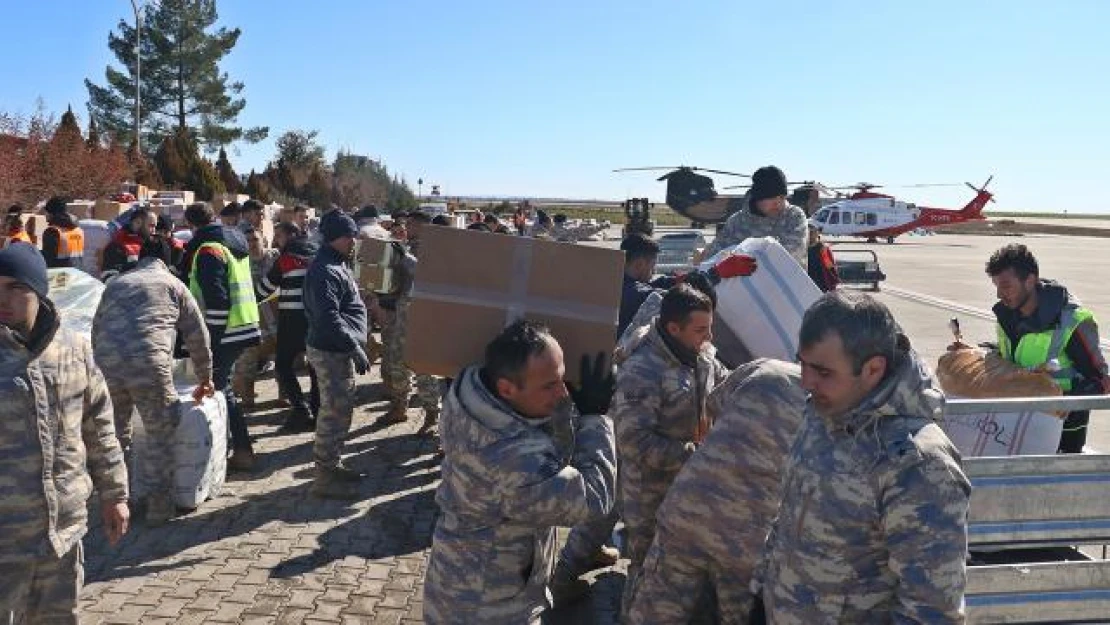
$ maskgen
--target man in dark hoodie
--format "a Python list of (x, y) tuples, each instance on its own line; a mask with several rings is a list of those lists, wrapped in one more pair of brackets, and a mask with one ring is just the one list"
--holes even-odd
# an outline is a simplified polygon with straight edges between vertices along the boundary
[(367, 312), (354, 277), (346, 263), (352, 256), (358, 229), (354, 221), (341, 210), (328, 212), (321, 220), (319, 230), (324, 243), (309, 267), (304, 283), (304, 304), (308, 325), (307, 338), (307, 358), (319, 377), (321, 401), (316, 427), (313, 453), (316, 466), (316, 477), (311, 490), (315, 496), (350, 499), (357, 497), (357, 484), (362, 475), (344, 465), (341, 459), (342, 446), (350, 427), (354, 406), (355, 376), (364, 374), (369, 370), (370, 362), (363, 346), (367, 335)]
[[(995, 285), (999, 301), (993, 308), (997, 322), (998, 349), (1001, 357), (1025, 368), (1042, 368), (1050, 373), (1063, 392), (1070, 395), (1110, 394), (1110, 381), (1106, 362), (1100, 351), (1097, 322), (1092, 312), (1086, 308), (1059, 283), (1039, 278), (1039, 267), (1034, 255), (1024, 244), (1009, 244), (995, 252), (986, 264), (986, 271)], [(1086, 438), (1090, 411), (1076, 411), (1069, 414), (1065, 421), (1058, 453), (1082, 453)]]
[(290, 222), (277, 223), (274, 230), (274, 242), (281, 254), (257, 287), (259, 300), (267, 299), (275, 292), (279, 292), (275, 368), (276, 378), (282, 393), (292, 404), (292, 411), (283, 425), (284, 430), (295, 432), (306, 432), (315, 430), (315, 418), (321, 404), (315, 371), (309, 366), (311, 389), (308, 398), (304, 395), (294, 369), (295, 358), (306, 351), (305, 338), (308, 330), (303, 293), (307, 271), (318, 250), (317, 246), (310, 241), (307, 234)]
[(43, 233), (42, 252), (47, 264), (48, 268), (60, 268), (67, 267), (82, 268), (84, 261), (84, 235), (75, 218), (67, 212), (66, 199), (55, 195), (48, 200), (45, 206), (48, 226)]
[(253, 448), (243, 414), (230, 382), (233, 365), (245, 349), (260, 342), (259, 315), (251, 273), (249, 252), (246, 240), (238, 229), (214, 223), (212, 209), (206, 203), (194, 203), (185, 210), (185, 220), (194, 233), (186, 249), (186, 269), (182, 274), (188, 277), (189, 288), (204, 314), (210, 337), (213, 357), (213, 381), (215, 388), (224, 392), (228, 406), (228, 416), (233, 452), (228, 461), (228, 470), (249, 471), (255, 466)]

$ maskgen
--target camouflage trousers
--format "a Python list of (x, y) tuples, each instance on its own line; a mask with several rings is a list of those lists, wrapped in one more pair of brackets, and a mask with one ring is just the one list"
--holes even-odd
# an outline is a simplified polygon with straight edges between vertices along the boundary
[(14, 623), (32, 625), (43, 623), (76, 625), (78, 621), (77, 602), (84, 580), (83, 544), (79, 541), (64, 557), (42, 556), (28, 562), (4, 563), (4, 573), (0, 577), (0, 623), (6, 623), (14, 616)]
[(659, 529), (637, 577), (629, 582), (631, 590), (625, 593), (627, 624), (642, 625), (661, 623), (688, 623), (709, 617), (709, 621), (723, 625), (746, 625), (753, 605), (753, 596), (749, 589), (751, 571), (739, 571), (732, 563), (706, 553), (681, 537)]
[(138, 460), (151, 471), (152, 493), (170, 493), (173, 485), (173, 463), (165, 460), (172, 457), (173, 438), (179, 421), (179, 399), (169, 368), (155, 367), (140, 374), (117, 367), (106, 366), (103, 370), (105, 380), (112, 402), (117, 435), (124, 449), (130, 448), (133, 437), (133, 413), (138, 411), (149, 443), (143, 447), (143, 457)]
[[(383, 320), (382, 335), (384, 346), (382, 354), (381, 371), (384, 385), (391, 403), (406, 405), (413, 386), (413, 374), (404, 361), (404, 350), (406, 335), (408, 301), (403, 299), (398, 302), (396, 311), (383, 310)], [(418, 404), (430, 415), (439, 416), (442, 391), (440, 378), (424, 374), (415, 375), (416, 393)]]
[(255, 402), (255, 386), (259, 375), (258, 371), (260, 363), (273, 358), (276, 344), (276, 337), (268, 337), (260, 344), (252, 346), (244, 350), (234, 365), (232, 376), (232, 385), (236, 395), (240, 401), (249, 405)]
[(355, 383), (355, 375), (354, 366), (350, 354), (343, 352), (332, 352), (322, 351), (309, 346), (306, 353), (309, 364), (315, 369), (320, 392), (320, 406), (316, 421), (313, 455), (317, 467), (328, 469), (335, 468), (340, 462), (342, 447), (349, 432), (354, 409)]

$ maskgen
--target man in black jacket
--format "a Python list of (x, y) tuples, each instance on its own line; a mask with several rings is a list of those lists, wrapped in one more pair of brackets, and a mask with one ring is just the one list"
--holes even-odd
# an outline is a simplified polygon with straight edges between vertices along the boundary
[(254, 466), (254, 452), (245, 420), (231, 381), (232, 367), (243, 351), (261, 342), (257, 305), (251, 280), (247, 242), (238, 229), (215, 223), (212, 210), (205, 203), (195, 203), (185, 210), (185, 220), (194, 233), (185, 250), (185, 265), (183, 274), (204, 315), (211, 341), (214, 386), (225, 393), (233, 452), (227, 463), (230, 471), (250, 471)]
[(320, 233), (324, 243), (309, 268), (304, 283), (304, 308), (308, 320), (307, 359), (316, 372), (320, 387), (320, 405), (315, 432), (314, 457), (317, 474), (311, 492), (317, 496), (350, 499), (357, 496), (357, 483), (363, 475), (343, 465), (340, 457), (343, 442), (349, 431), (354, 408), (355, 374), (365, 374), (371, 366), (363, 346), (367, 334), (367, 312), (353, 275), (345, 263), (351, 258), (358, 229), (354, 221), (341, 210), (328, 212), (321, 220)]

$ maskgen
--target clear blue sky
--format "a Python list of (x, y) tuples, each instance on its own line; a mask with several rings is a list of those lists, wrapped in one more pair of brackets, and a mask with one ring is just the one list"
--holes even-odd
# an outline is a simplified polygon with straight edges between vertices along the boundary
[[(1110, 163), (1110, 46), (1107, 42), (1110, 3), (1097, 0), (947, 2), (666, 2), (653, 0), (522, 2), (320, 0), (316, 2), (222, 0), (221, 24), (242, 27), (244, 36), (222, 67), (247, 87), (243, 125), (270, 125), (271, 139), (255, 146), (240, 146), (231, 159), (240, 171), (263, 167), (273, 154), (273, 138), (288, 128), (318, 129), (332, 156), (338, 147), (382, 158), (392, 170), (442, 185), (447, 193), (621, 198), (632, 195), (661, 198), (664, 188), (649, 174), (611, 174), (613, 167), (682, 163), (748, 172), (765, 163), (780, 164), (791, 178), (843, 183), (981, 182), (993, 172), (999, 209), (1110, 211), (1104, 184)], [(84, 116), (86, 76), (102, 84), (105, 65), (114, 61), (105, 43), (118, 19), (132, 19), (128, 0), (5, 1), (6, 35), (0, 39), (0, 110), (30, 112), (40, 96), (51, 110), (62, 112), (68, 103)], [(944, 206), (967, 202), (969, 190), (903, 189), (905, 198)]]

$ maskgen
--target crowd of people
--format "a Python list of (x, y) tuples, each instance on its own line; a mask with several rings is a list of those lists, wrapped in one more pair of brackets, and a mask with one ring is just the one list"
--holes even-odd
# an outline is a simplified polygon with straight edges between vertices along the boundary
[[(435, 495), (439, 511), (424, 588), (424, 619), (430, 623), (528, 623), (589, 593), (585, 573), (629, 558), (620, 618), (627, 623), (679, 623), (708, 612), (724, 623), (963, 623), (970, 487), (958, 452), (940, 427), (945, 396), (886, 306), (866, 295), (823, 284), (824, 295), (804, 313), (796, 363), (759, 359), (725, 365), (714, 347), (715, 284), (761, 270), (753, 257), (727, 253), (707, 269), (653, 281), (658, 243), (640, 233), (622, 241), (626, 263), (615, 351), (569, 364), (551, 331), (528, 319), (514, 322), (489, 341), (484, 359), (448, 380), (409, 371), (403, 358), (414, 276), (425, 228), (446, 225), (441, 217), (418, 212), (383, 216), (372, 205), (350, 213), (336, 208), (311, 221), (304, 206), (282, 212), (267, 241), (265, 206), (253, 200), (219, 209), (198, 202), (185, 208), (186, 243), (169, 220), (141, 206), (122, 216), (100, 258), (106, 287), (88, 339), (62, 327), (49, 293), (47, 267), (76, 266), (85, 246), (63, 201), (50, 201), (41, 251), (17, 236), (0, 252), (0, 560), (0, 607), (34, 622), (76, 622), (88, 501), (95, 489), (111, 544), (126, 534), (134, 504), (150, 526), (170, 522), (178, 512), (169, 494), (174, 477), (170, 447), (181, 401), (173, 381), (175, 360), (187, 355), (195, 378), (194, 402), (221, 392), (228, 404), (229, 471), (250, 472), (256, 465), (248, 421), (255, 379), (270, 359), (287, 412), (283, 432), (314, 432), (312, 495), (355, 500), (364, 475), (342, 458), (356, 403), (356, 383), (378, 360), (389, 403), (382, 424), (405, 422), (414, 388), (424, 435), (439, 436), (442, 480)], [(1008, 245), (991, 257), (986, 270), (998, 289), (998, 351), (1023, 368), (1052, 364), (1053, 377), (1066, 393), (1110, 393), (1094, 317), (1059, 284), (1040, 279), (1036, 261), (1025, 246)], [(746, 206), (725, 223), (707, 254), (729, 249), (751, 237), (775, 237), (800, 266), (814, 269), (805, 209), (788, 203), (786, 176), (775, 167), (756, 170)], [(396, 288), (374, 293), (361, 290), (351, 268), (357, 241), (370, 236), (397, 245)], [(136, 411), (151, 441), (138, 461), (152, 468), (154, 485), (141, 503), (129, 497), (127, 469)], [(554, 220), (540, 213), (530, 228), (518, 213), (509, 224), (480, 215), (468, 229), (559, 239)], [(1082, 451), (1088, 414), (1069, 416), (1061, 453)], [(297, 374), (302, 358), (311, 384), (306, 393)], [(556, 528), (572, 528), (560, 551)], [(566, 383), (568, 366), (578, 368), (577, 384)]]

